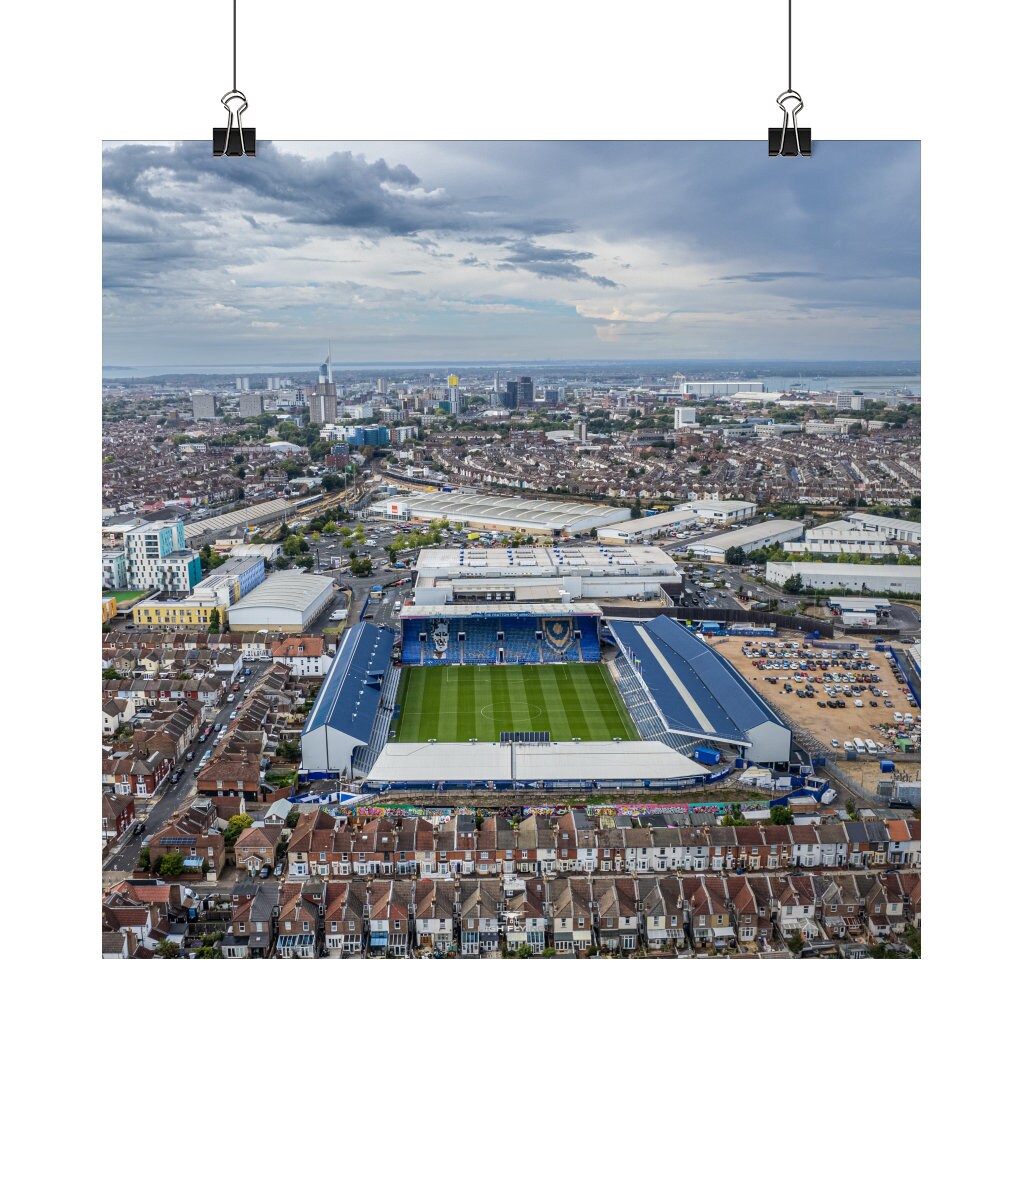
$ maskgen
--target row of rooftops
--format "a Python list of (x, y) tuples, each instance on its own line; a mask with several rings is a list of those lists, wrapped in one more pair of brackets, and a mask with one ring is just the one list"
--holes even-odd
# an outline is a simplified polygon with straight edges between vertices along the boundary
[(536, 851), (548, 852), (556, 858), (562, 848), (575, 849), (656, 851), (661, 848), (734, 849), (739, 852), (766, 850), (787, 858), (802, 847), (838, 847), (878, 854), (920, 853), (921, 823), (917, 818), (870, 821), (842, 821), (812, 825), (651, 825), (599, 828), (581, 810), (571, 810), (556, 819), (532, 815), (515, 825), (501, 815), (487, 817), (478, 831), (474, 817), (464, 813), (436, 826), (423, 818), (376, 818), (359, 827), (322, 810), (302, 816), (288, 846), (290, 868), (306, 859), (314, 868), (322, 853), (334, 862), (336, 856), (348, 855), (351, 862), (362, 861), (434, 863), (441, 854), (480, 861), (481, 854), (520, 860), (526, 852), (536, 862)]
[(564, 876), (528, 880), (447, 878), (431, 879), (310, 880), (280, 884), (248, 881), (237, 886), (232, 893), (232, 934), (254, 936), (257, 923), (265, 923), (263, 945), (269, 945), (270, 924), (276, 920), (278, 933), (304, 928), (315, 935), (327, 931), (365, 933), (365, 924), (387, 923), (387, 929), (408, 933), (415, 922), (426, 932), (437, 932), (437, 922), (453, 930), (455, 920), (465, 929), (489, 925), (495, 931), (527, 918), (541, 927), (640, 929), (642, 923), (649, 931), (660, 924), (658, 918), (681, 913), (684, 924), (700, 923), (717, 916), (764, 928), (773, 916), (796, 914), (825, 917), (832, 908), (847, 921), (887, 910), (916, 919), (921, 913), (921, 880), (917, 870), (846, 872), (827, 875), (763, 874), (723, 877), (700, 874), (638, 878), (626, 875)]

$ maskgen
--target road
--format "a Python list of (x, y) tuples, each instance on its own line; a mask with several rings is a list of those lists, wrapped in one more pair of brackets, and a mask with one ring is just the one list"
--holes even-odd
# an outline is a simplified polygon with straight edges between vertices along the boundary
[[(146, 834), (132, 835), (118, 844), (114, 851), (103, 863), (104, 872), (130, 871), (135, 868), (144, 837), (162, 826), (172, 813), (193, 797), (196, 792), (194, 770), (206, 749), (212, 748), (212, 738), (201, 744), (197, 736), (188, 749), (195, 754), (192, 762), (181, 760), (174, 769), (182, 771), (178, 783), (165, 782), (152, 800), (137, 800), (135, 828), (141, 822), (147, 826)], [(229, 723), (230, 715), (244, 697), (241, 689), (236, 700), (228, 699), (218, 710), (204, 720), (202, 727), (220, 722), (224, 727)], [(268, 659), (249, 664), (253, 674), (248, 677), (241, 675), (237, 681), (240, 689), (254, 687), (271, 664)]]

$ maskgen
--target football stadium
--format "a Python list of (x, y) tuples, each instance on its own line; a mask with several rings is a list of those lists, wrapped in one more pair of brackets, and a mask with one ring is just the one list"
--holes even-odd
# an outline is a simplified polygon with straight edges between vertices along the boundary
[(514, 665), (504, 667), (474, 665), (403, 671), (399, 692), (394, 740), (405, 742), (499, 741), (503, 733), (547, 732), (554, 741), (571, 741), (574, 737), (586, 741), (636, 740), (638, 735), (606, 669), (600, 663), (555, 664), (543, 669)]
[(790, 730), (743, 678), (702, 636), (668, 616), (604, 619), (597, 604), (569, 602), (405, 605), (399, 634), (364, 620), (346, 632), (302, 733), (302, 767), (310, 775), (361, 780), (366, 790), (525, 789), (679, 789), (716, 782), (746, 763), (788, 763), (791, 747)]

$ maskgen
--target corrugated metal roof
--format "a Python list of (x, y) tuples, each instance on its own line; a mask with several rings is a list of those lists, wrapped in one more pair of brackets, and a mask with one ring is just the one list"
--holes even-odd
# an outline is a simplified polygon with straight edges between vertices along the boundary
[(284, 606), (304, 609), (333, 587), (332, 578), (298, 571), (281, 571), (274, 574), (256, 587), (229, 609), (231, 618), (242, 618), (246, 609), (262, 607)]
[(326, 725), (364, 743), (368, 742), (380, 699), (379, 680), (389, 668), (395, 633), (389, 628), (364, 621), (347, 631), (324, 681), (303, 730), (304, 735)]
[(760, 698), (730, 663), (702, 640), (671, 618), (663, 615), (649, 621), (609, 620), (608, 625), (620, 647), (639, 663), (642, 680), (672, 729), (739, 741), (748, 741), (747, 732), (769, 722), (784, 728), (784, 724)]

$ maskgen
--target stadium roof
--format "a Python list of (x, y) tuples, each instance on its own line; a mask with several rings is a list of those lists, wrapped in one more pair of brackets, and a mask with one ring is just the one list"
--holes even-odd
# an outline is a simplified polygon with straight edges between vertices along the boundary
[(629, 742), (606, 742), (499, 743), (387, 743), (368, 773), (367, 780), (382, 783), (517, 781), (529, 784), (547, 781), (606, 780), (674, 780), (706, 776), (706, 769), (659, 741)]
[(598, 605), (589, 602), (571, 603), (530, 603), (505, 602), (484, 604), (406, 605), (401, 608), (401, 618), (437, 618), (480, 617), (489, 618), (514, 615), (537, 616), (587, 616), (600, 618), (602, 611)]
[(230, 619), (244, 622), (245, 611), (257, 608), (278, 607), (305, 609), (320, 598), (327, 591), (333, 589), (333, 581), (330, 577), (289, 570), (276, 572), (248, 593), (229, 609)]
[(392, 629), (363, 621), (347, 631), (324, 680), (302, 732), (307, 734), (326, 725), (347, 735), (364, 744), (368, 742), (380, 700), (380, 679), (389, 668), (394, 638)]
[(642, 680), (671, 730), (705, 736), (711, 739), (747, 744), (749, 731), (767, 723), (787, 728), (729, 662), (701, 639), (671, 618), (663, 615), (649, 621), (612, 619), (607, 622), (617, 642), (638, 669)]

